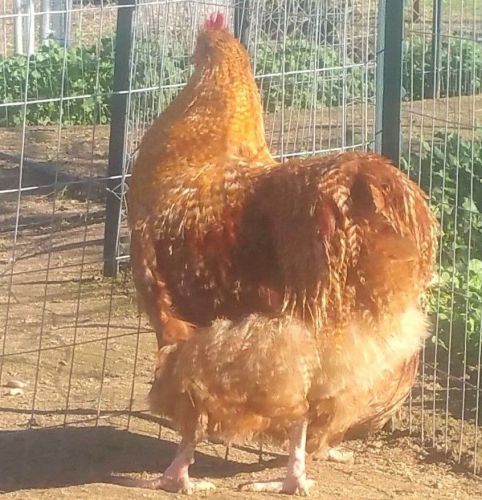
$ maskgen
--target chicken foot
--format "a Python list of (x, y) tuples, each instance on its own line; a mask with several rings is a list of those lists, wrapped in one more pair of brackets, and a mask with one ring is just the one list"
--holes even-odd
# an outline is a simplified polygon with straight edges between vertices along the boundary
[(179, 445), (175, 458), (162, 475), (157, 478), (150, 480), (141, 480), (133, 479), (123, 480), (122, 484), (129, 486), (151, 489), (158, 489), (176, 493), (191, 494), (197, 492), (215, 489), (215, 485), (210, 482), (202, 480), (194, 480), (190, 478), (188, 473), (189, 467), (194, 461), (194, 456), (195, 444), (189, 441), (183, 441)]
[(306, 444), (307, 422), (305, 419), (294, 424), (289, 433), (289, 456), (287, 472), (284, 480), (253, 482), (241, 485), (240, 489), (244, 491), (259, 492), (284, 493), (294, 495), (307, 496), (311, 487), (315, 484), (315, 481), (306, 478), (305, 462), (306, 454)]
[(325, 451), (316, 453), (313, 458), (314, 461), (326, 461), (338, 463), (343, 464), (354, 464), (354, 455), (353, 451), (338, 446), (336, 447), (330, 447)]

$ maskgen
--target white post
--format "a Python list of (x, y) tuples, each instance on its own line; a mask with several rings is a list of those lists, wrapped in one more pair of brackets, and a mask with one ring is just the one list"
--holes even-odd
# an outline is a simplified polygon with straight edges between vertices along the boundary
[(63, 39), (63, 24), (62, 20), (63, 18), (63, 14), (58, 12), (63, 10), (63, 4), (64, 4), (63, 0), (52, 0), (51, 6), (53, 13), (51, 14), (52, 22), (52, 35), (56, 42), (60, 44)]
[(23, 28), (22, 5), (22, 0), (15, 0), (14, 6), (15, 16), (14, 24), (15, 40), (15, 53), (18, 55), (24, 54), (23, 45)]
[(48, 41), (51, 34), (50, 23), (50, 0), (42, 0), (42, 13), (41, 34), (40, 36), (42, 44), (46, 44)]
[(15, 0), (14, 6), (15, 10), (15, 21), (14, 25), (15, 37), (15, 53), (19, 55), (32, 55), (35, 50), (35, 13), (34, 0)]
[(72, 9), (72, 0), (52, 0), (52, 11), (62, 11), (59, 13), (51, 14), (52, 20), (52, 30), (53, 36), (58, 43), (66, 47), (70, 47), (71, 25), (72, 17), (71, 13)]
[(71, 43), (71, 36), (72, 14), (72, 0), (65, 0), (65, 6), (66, 10), (65, 19), (65, 24), (64, 28), (65, 32), (65, 46), (66, 48), (70, 47)]
[(26, 0), (25, 7), (25, 11), (27, 15), (27, 21), (24, 27), (24, 46), (26, 50), (27, 55), (32, 55), (35, 51), (35, 9), (33, 0)]

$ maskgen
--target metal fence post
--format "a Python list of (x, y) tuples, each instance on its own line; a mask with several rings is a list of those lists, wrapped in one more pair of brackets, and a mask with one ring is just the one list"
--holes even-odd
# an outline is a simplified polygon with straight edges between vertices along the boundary
[(440, 98), (441, 72), (441, 33), (442, 11), (442, 0), (433, 0), (432, 39), (431, 55), (432, 61), (432, 84), (429, 95), (426, 97), (436, 98)]
[(33, 0), (15, 0), (14, 7), (15, 16), (14, 27), (14, 41), (15, 53), (19, 55), (32, 55), (35, 51), (35, 6)]
[(376, 124), (375, 147), (378, 152), (384, 155), (394, 162), (398, 164), (400, 151), (401, 117), (402, 67), (403, 24), (404, 20), (403, 14), (404, 0), (380, 0), (379, 5), (378, 20), (376, 96)]
[(111, 119), (109, 147), (107, 193), (106, 198), (106, 215), (104, 235), (104, 275), (108, 277), (115, 277), (118, 270), (117, 256), (118, 250), (120, 226), (120, 212), (122, 208), (122, 200), (117, 188), (120, 184), (126, 157), (126, 141), (128, 110), (128, 94), (130, 73), (129, 62), (131, 57), (132, 41), (132, 30), (133, 14), (135, 6), (135, 0), (120, 0), (119, 5), (116, 30), (113, 87), (113, 93), (111, 103)]
[(234, 34), (242, 44), (246, 47), (248, 47), (249, 35), (249, 29), (250, 19), (249, 12), (250, 4), (249, 0), (235, 0), (234, 13)]

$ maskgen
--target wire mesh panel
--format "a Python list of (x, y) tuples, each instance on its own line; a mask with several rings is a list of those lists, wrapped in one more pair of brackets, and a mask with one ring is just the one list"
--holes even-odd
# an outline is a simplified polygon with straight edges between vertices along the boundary
[[(0, 112), (2, 150), (0, 159), (1, 275), (1, 304), (0, 377), (3, 384), (14, 385), (18, 382), (27, 386), (9, 388), (5, 394), (22, 393), (5, 399), (1, 427), (14, 428), (62, 425), (81, 421), (98, 423), (105, 409), (125, 415), (132, 403), (132, 387), (138, 349), (138, 334), (147, 331), (139, 322), (131, 294), (122, 280), (108, 282), (101, 279), (108, 145), (114, 45), (114, 33), (117, 6), (75, 3), (70, 13), (73, 25), (71, 47), (53, 40), (38, 46), (32, 56), (15, 55), (6, 44), (0, 61), (2, 94)], [(5, 24), (4, 39), (9, 40), (8, 28), (14, 15), (7, 4), (1, 21)], [(150, 357), (151, 348), (147, 340), (145, 356)]]
[(430, 195), (442, 227), (436, 288), (429, 305), (433, 313), (433, 336), (425, 347), (421, 384), (414, 397), (411, 425), (428, 445), (446, 453), (480, 474), (481, 454), (480, 416), (482, 280), (482, 193), (481, 189), (482, 153), (482, 7), (477, 0), (410, 1), (406, 13), (403, 75), (404, 97), (402, 127), (403, 143), (401, 155), (405, 167)]

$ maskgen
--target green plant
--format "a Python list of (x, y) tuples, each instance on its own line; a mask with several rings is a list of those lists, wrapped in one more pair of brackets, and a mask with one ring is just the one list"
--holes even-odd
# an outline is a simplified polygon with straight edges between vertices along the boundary
[[(440, 46), (440, 97), (447, 97), (461, 95), (467, 95), (482, 92), (482, 46), (474, 41), (454, 38), (442, 38)], [(406, 99), (419, 100), (430, 96), (433, 84), (432, 41), (425, 42), (425, 37), (415, 37), (407, 42), (404, 46), (403, 67), (403, 85), (406, 91)]]
[[(65, 125), (107, 123), (110, 119), (110, 103), (113, 82), (114, 48), (112, 37), (101, 39), (98, 45), (75, 47), (67, 50), (51, 41), (28, 59), (24, 56), (0, 57), (0, 98), (6, 106), (0, 107), (0, 126), (21, 125), (25, 114), (26, 123), (31, 125), (59, 123), (60, 117)], [(304, 38), (288, 38), (284, 44), (267, 39), (260, 40), (253, 55), (265, 109), (271, 111), (283, 105), (308, 109), (314, 106), (337, 106), (345, 102), (364, 101), (375, 94), (375, 73), (373, 64), (364, 65), (344, 55), (341, 50), (326, 44), (318, 45)], [(146, 41), (136, 45), (133, 61), (133, 89), (149, 89), (144, 96), (137, 94), (136, 99), (144, 99), (145, 120), (151, 120), (172, 98), (191, 72), (190, 58), (186, 48), (175, 44), (160, 47), (158, 41)], [(442, 43), (442, 95), (449, 95), (482, 91), (482, 46), (467, 41), (454, 40)], [(431, 52), (430, 43), (426, 47), (421, 37), (410, 39), (405, 48), (403, 80), (407, 98), (420, 99), (430, 90)], [(158, 88), (160, 82), (164, 88)]]
[(340, 105), (344, 102), (361, 101), (366, 94), (373, 95), (374, 87), (374, 82), (372, 74), (361, 66), (354, 65), (349, 59), (343, 59), (343, 54), (328, 46), (318, 46), (311, 42), (302, 40), (286, 40), (284, 49), (279, 43), (264, 41), (258, 45), (256, 53), (256, 73), (260, 75), (267, 74), (276, 76), (261, 80), (261, 92), (265, 109), (272, 111), (281, 105), (288, 106), (294, 106), (304, 109), (319, 105), (332, 106)]
[[(5, 103), (11, 103), (15, 105), (1, 108), (0, 125), (20, 125), (23, 121), (25, 115), (26, 124), (42, 124), (57, 123), (62, 117), (62, 122), (67, 125), (97, 123), (107, 123), (110, 117), (109, 103), (110, 99), (109, 92), (112, 84), (113, 72), (113, 43), (111, 38), (103, 38), (97, 46), (85, 47), (81, 46), (65, 51), (63, 47), (53, 42), (41, 47), (37, 52), (29, 58), (18, 56), (0, 59), (0, 73), (3, 77), (0, 81), (0, 95)], [(25, 101), (28, 105), (24, 106)]]
[[(4, 103), (12, 105), (0, 108), (0, 127), (22, 124), (25, 107), (25, 117), (27, 124), (53, 124), (61, 120), (66, 125), (106, 123), (110, 120), (110, 99), (113, 81), (114, 47), (111, 37), (100, 40), (99, 46), (77, 47), (67, 50), (52, 42), (40, 48), (38, 52), (29, 58), (18, 56), (0, 59), (0, 95)], [(266, 109), (272, 110), (281, 105), (308, 108), (314, 105), (339, 105), (345, 100), (362, 100), (364, 95), (373, 93), (373, 73), (346, 60), (347, 68), (343, 69), (343, 59), (340, 53), (329, 47), (320, 47), (303, 40), (287, 40), (284, 55), (279, 45), (265, 40), (258, 44), (255, 56), (257, 75), (268, 73), (278, 75), (271, 78), (261, 78), (260, 88)], [(157, 106), (152, 102), (146, 108), (145, 120), (151, 120), (165, 106), (187, 78), (191, 70), (190, 58), (183, 47), (174, 45), (162, 48), (156, 43), (145, 42), (136, 47), (133, 62), (133, 89), (148, 89), (157, 99)], [(160, 83), (167, 88), (155, 89)], [(22, 106), (26, 99), (28, 106)], [(281, 78), (281, 73), (289, 73)]]

